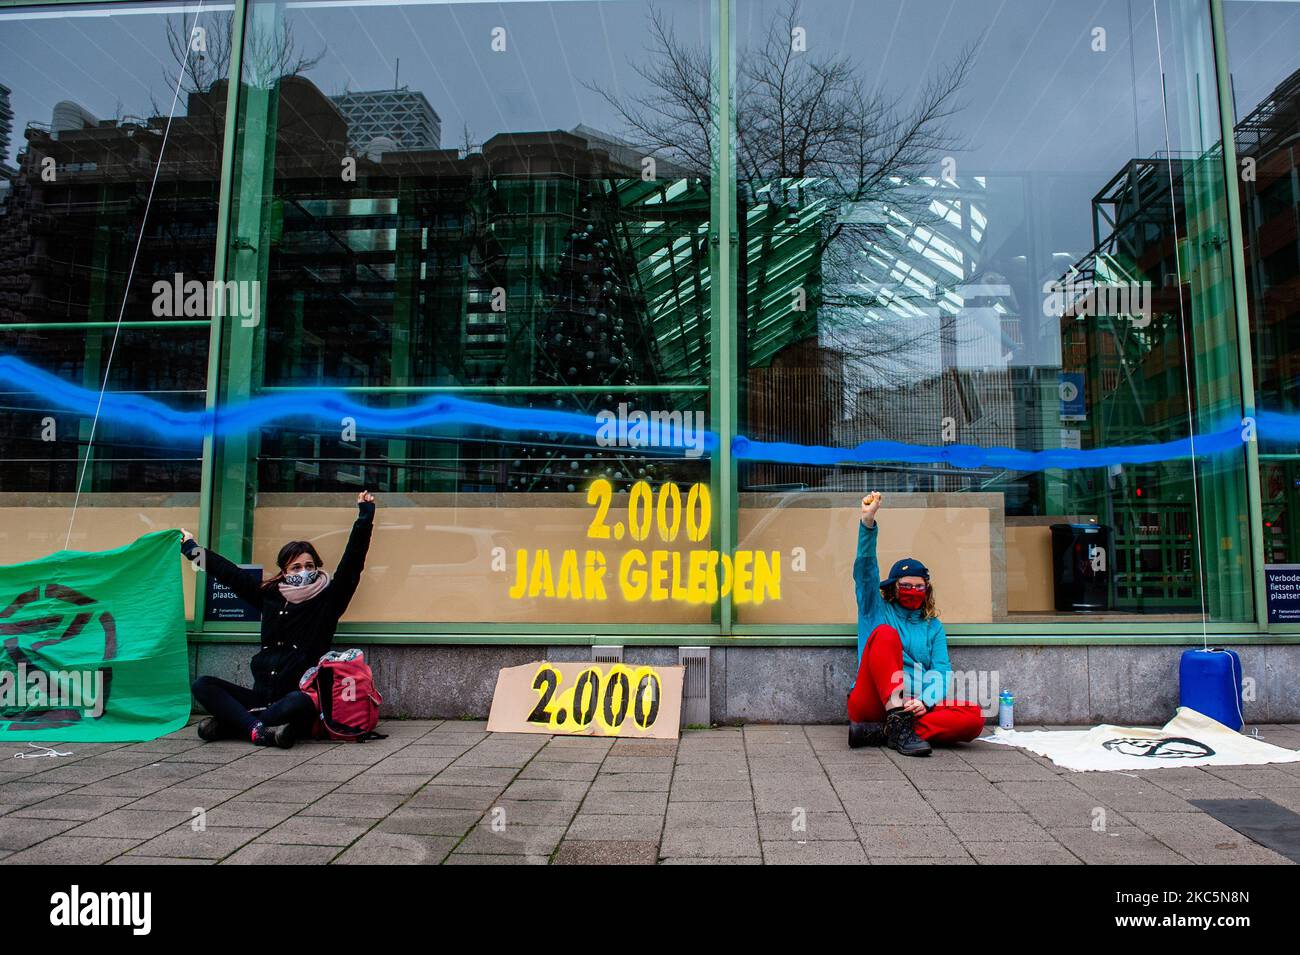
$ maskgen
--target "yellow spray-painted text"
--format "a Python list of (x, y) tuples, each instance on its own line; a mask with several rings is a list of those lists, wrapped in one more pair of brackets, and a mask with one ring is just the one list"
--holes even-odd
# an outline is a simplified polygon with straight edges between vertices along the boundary
[[(714, 550), (671, 551), (631, 549), (619, 557), (616, 581), (619, 593), (626, 601), (679, 601), (691, 604), (712, 603), (729, 594), (736, 604), (758, 604), (781, 598), (781, 552), (741, 550), (730, 555)], [(608, 564), (603, 551), (566, 549), (554, 559), (549, 549), (527, 550), (517, 550), (515, 580), (508, 593), (511, 599), (548, 598), (604, 602), (608, 598), (605, 579)]]

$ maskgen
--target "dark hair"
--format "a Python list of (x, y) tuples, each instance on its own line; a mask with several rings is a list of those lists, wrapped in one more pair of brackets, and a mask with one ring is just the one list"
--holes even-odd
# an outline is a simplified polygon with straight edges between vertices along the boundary
[(305, 554), (311, 557), (318, 568), (322, 566), (322, 560), (313, 545), (307, 541), (290, 541), (283, 546), (278, 553), (276, 561), (279, 572), (274, 576), (262, 582), (263, 589), (269, 589), (278, 585), (283, 580), (285, 569), (288, 564), (301, 555)]
[[(924, 619), (932, 619), (938, 617), (939, 613), (935, 604), (934, 588), (927, 578), (926, 583), (926, 596), (921, 608)], [(891, 582), (881, 587), (882, 597), (886, 602), (897, 603), (897, 582)]]

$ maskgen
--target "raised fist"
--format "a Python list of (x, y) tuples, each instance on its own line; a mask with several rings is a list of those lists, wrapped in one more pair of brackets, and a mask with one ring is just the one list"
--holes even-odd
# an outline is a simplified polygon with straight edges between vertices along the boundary
[(879, 491), (874, 491), (863, 497), (861, 502), (860, 519), (863, 524), (869, 527), (874, 524), (876, 514), (882, 502), (883, 498)]

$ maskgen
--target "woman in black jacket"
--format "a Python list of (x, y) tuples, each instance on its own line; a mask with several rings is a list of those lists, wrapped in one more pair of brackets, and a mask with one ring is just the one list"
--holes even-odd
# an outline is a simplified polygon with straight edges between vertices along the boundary
[(366, 490), (357, 495), (359, 514), (333, 577), (323, 570), (320, 556), (309, 541), (293, 541), (283, 546), (277, 556), (278, 574), (260, 583), (250, 580), (245, 571), (214, 552), (202, 547), (183, 529), (182, 552), (191, 561), (203, 557), (201, 567), (245, 601), (261, 608), (261, 649), (251, 661), (254, 684), (252, 690), (212, 676), (199, 676), (192, 685), (193, 695), (211, 716), (198, 723), (198, 735), (205, 740), (247, 737), (255, 744), (290, 748), (297, 735), (309, 731), (317, 713), (311, 698), (297, 688), (300, 677), (330, 649), (337, 625), (358, 586), (373, 529), (375, 497)]

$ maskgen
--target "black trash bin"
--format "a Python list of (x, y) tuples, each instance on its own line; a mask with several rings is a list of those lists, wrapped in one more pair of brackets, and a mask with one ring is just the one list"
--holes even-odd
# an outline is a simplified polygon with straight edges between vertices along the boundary
[(1086, 524), (1051, 524), (1055, 609), (1059, 611), (1101, 611), (1111, 609), (1110, 584), (1113, 555), (1111, 527), (1092, 523)]

